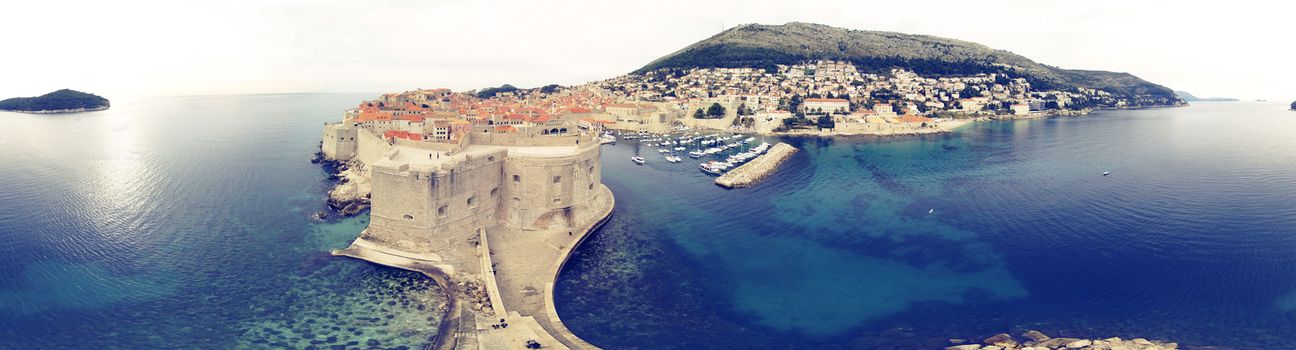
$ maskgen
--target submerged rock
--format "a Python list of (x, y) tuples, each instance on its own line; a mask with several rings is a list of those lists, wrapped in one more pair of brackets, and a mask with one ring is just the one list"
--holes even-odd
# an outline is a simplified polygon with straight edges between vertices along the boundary
[(1005, 333), (1000, 333), (983, 340), (983, 343), (987, 345), (1002, 347), (1007, 348), (1016, 348), (1020, 344), (1009, 335)]

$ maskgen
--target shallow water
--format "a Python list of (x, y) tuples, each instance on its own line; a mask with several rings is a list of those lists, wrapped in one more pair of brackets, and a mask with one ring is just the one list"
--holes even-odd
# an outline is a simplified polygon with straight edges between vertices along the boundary
[[(604, 149), (604, 180), (617, 196), (618, 207), (610, 223), (579, 249), (557, 285), (557, 308), (571, 330), (589, 341), (610, 348), (815, 348), (939, 347), (949, 338), (975, 338), (1033, 328), (1050, 334), (1083, 337), (1141, 337), (1177, 340), (1185, 344), (1296, 348), (1290, 337), (1296, 323), (1296, 177), (1296, 114), (1274, 103), (1203, 103), (1185, 108), (1098, 112), (1088, 117), (976, 123), (949, 135), (885, 138), (786, 139), (801, 149), (774, 175), (752, 189), (726, 190), (713, 185), (693, 162), (666, 164), (653, 148), (625, 140)], [(636, 167), (627, 158), (641, 152), (650, 162)]]
[(367, 216), (324, 223), (311, 221), (310, 214), (323, 209), (323, 197), (329, 183), (321, 166), (309, 163), (325, 121), (338, 120), (342, 110), (370, 95), (303, 94), (159, 98), (134, 101), (115, 101), (112, 110), (68, 115), (36, 115), (0, 113), (6, 132), (0, 134), (0, 211), (0, 279), (0, 349), (306, 348), (349, 344), (356, 347), (421, 348), (435, 335), (445, 298), (435, 284), (419, 275), (328, 255), (327, 251), (345, 246), (367, 223)]

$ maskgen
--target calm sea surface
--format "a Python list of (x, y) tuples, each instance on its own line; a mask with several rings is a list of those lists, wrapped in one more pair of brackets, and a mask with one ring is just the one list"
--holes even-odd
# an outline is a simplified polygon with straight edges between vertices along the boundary
[[(950, 135), (894, 138), (789, 139), (801, 149), (778, 173), (752, 189), (726, 190), (714, 186), (692, 160), (669, 165), (651, 148), (626, 141), (604, 148), (604, 178), (619, 200), (613, 220), (582, 246), (558, 283), (559, 314), (578, 335), (607, 348), (902, 348), (1032, 328), (1054, 335), (1168, 338), (1187, 343), (1296, 349), (1296, 245), (1296, 114), (1275, 103), (1202, 104), (1185, 108), (1094, 113), (1091, 117), (974, 124)], [(0, 349), (85, 348), (300, 348), (339, 345), (357, 348), (420, 348), (434, 335), (443, 299), (435, 285), (417, 275), (326, 254), (347, 244), (367, 223), (367, 217), (319, 222), (311, 220), (330, 184), (325, 171), (310, 162), (325, 121), (339, 120), (341, 110), (373, 95), (306, 94), (163, 98), (115, 102), (113, 110), (70, 115), (0, 114), (0, 240)], [(639, 150), (649, 158), (648, 166), (635, 166), (627, 159)]]
[[(1100, 112), (1085, 118), (975, 123), (949, 135), (891, 138), (784, 139), (801, 149), (778, 173), (752, 189), (728, 190), (717, 187), (691, 163), (667, 164), (653, 148), (624, 141), (604, 151), (604, 180), (616, 194), (618, 206), (610, 223), (579, 250), (557, 287), (558, 312), (576, 334), (609, 348), (940, 348), (948, 338), (981, 339), (995, 333), (1037, 329), (1055, 336), (1168, 338), (1182, 343), (1296, 349), (1296, 114), (1281, 104), (1205, 103), (1185, 108)], [(627, 159), (639, 151), (650, 163), (637, 167)]]
[(138, 101), (115, 101), (112, 110), (68, 115), (32, 115), (0, 112), (0, 200), (0, 325), (0, 349), (180, 349), (301, 348), (351, 344), (356, 347), (421, 348), (435, 332), (443, 296), (435, 284), (415, 274), (328, 255), (329, 250), (346, 246), (365, 226), (367, 217), (328, 223), (312, 222), (310, 214), (322, 209), (328, 174), (309, 160), (319, 140), (323, 122), (340, 119), (341, 110), (370, 95), (255, 95), (251, 96), (162, 98)]

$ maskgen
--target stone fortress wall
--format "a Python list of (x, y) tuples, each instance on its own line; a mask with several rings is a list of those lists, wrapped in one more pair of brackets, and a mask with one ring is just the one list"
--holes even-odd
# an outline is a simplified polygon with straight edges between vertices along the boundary
[(475, 237), (478, 229), (501, 226), (523, 234), (527, 231), (573, 227), (600, 215), (592, 206), (601, 192), (601, 166), (599, 162), (599, 142), (594, 134), (580, 135), (571, 123), (551, 123), (501, 132), (490, 126), (478, 126), (456, 143), (426, 142), (395, 139), (390, 144), (360, 125), (344, 122), (325, 125), (322, 150), (330, 159), (362, 162), (371, 171), (371, 222), (365, 234), (367, 240), (408, 252), (434, 252), (452, 249)]

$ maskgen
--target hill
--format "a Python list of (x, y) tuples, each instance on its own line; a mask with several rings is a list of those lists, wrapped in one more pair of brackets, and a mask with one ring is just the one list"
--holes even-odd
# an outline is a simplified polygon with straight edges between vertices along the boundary
[(882, 74), (893, 68), (904, 68), (926, 76), (950, 76), (998, 73), (1025, 79), (1032, 84), (1032, 89), (1073, 91), (1083, 88), (1105, 91), (1125, 100), (1131, 106), (1161, 106), (1183, 104), (1182, 100), (1166, 87), (1145, 81), (1131, 74), (1105, 71), (1063, 69), (1038, 63), (1027, 58), (1007, 51), (993, 49), (977, 43), (939, 37), (888, 32), (854, 30), (815, 24), (794, 22), (782, 25), (749, 24), (732, 28), (649, 63), (632, 74), (638, 74), (666, 68), (763, 68), (770, 72), (778, 65), (788, 65), (817, 60), (849, 61), (859, 69)]
[(83, 111), (102, 110), (110, 107), (110, 102), (105, 98), (92, 94), (67, 89), (63, 89), (36, 97), (12, 98), (0, 101), (0, 110), (37, 113), (79, 112)]
[(1188, 102), (1196, 102), (1200, 101), (1209, 102), (1234, 102), (1239, 100), (1235, 98), (1229, 98), (1213, 97), (1203, 98), (1197, 97), (1188, 92), (1184, 91), (1175, 91), (1175, 94), (1180, 97), (1184, 100)]

